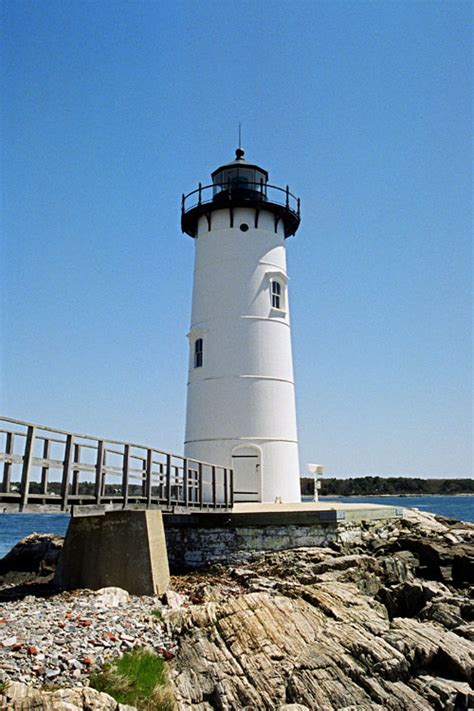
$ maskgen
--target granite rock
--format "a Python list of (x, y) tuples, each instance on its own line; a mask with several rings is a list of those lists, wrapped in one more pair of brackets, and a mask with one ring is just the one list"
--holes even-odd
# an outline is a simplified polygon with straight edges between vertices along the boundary
[(49, 691), (38, 690), (18, 698), (11, 696), (9, 687), (7, 687), (2, 708), (9, 709), (13, 711), (136, 711), (135, 707), (126, 706), (118, 703), (109, 695), (90, 688), (72, 688)]
[[(474, 708), (473, 681), (474, 655), (472, 564), (474, 557), (474, 525), (451, 521), (429, 514), (409, 510), (403, 519), (361, 524), (357, 535), (323, 547), (305, 547), (284, 551), (270, 551), (235, 562), (233, 554), (228, 562), (172, 578), (172, 588), (164, 598), (136, 598), (118, 590), (56, 594), (50, 598), (34, 597), (34, 585), (22, 600), (7, 600), (0, 609), (0, 681), (10, 681), (6, 708), (34, 711), (66, 710), (127, 711), (109, 697), (105, 698), (87, 687), (90, 668), (139, 645), (154, 649), (169, 661), (169, 677), (179, 711), (443, 711), (467, 711)], [(39, 691), (45, 683), (66, 688)]]
[[(170, 631), (179, 641), (178, 653), (171, 664), (171, 680), (180, 711), (283, 709), (299, 707), (324, 711), (448, 710), (465, 711), (474, 707), (472, 688), (474, 649), (471, 639), (472, 608), (467, 576), (456, 573), (455, 561), (462, 558), (464, 571), (471, 569), (468, 561), (473, 555), (474, 525), (453, 523), (434, 516), (410, 512), (405, 519), (366, 527), (363, 544), (301, 549), (271, 553), (233, 567), (212, 567), (201, 573), (200, 589), (214, 589), (212, 599), (201, 596), (199, 605), (182, 606), (167, 616)], [(196, 576), (184, 577), (174, 581), (180, 592), (192, 599), (196, 589)]]

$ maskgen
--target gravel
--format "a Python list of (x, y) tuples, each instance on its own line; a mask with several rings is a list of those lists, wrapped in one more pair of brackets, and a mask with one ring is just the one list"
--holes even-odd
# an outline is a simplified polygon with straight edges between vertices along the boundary
[(106, 661), (119, 656), (135, 647), (145, 647), (153, 650), (168, 660), (176, 653), (176, 642), (171, 638), (159, 616), (152, 614), (153, 610), (161, 610), (162, 605), (158, 598), (131, 596), (119, 589), (106, 588), (102, 591), (94, 592), (86, 590), (62, 593), (48, 598), (38, 598), (30, 595), (20, 600), (0, 603), (0, 667), (9, 679), (33, 686), (87, 686), (91, 669), (102, 666)]

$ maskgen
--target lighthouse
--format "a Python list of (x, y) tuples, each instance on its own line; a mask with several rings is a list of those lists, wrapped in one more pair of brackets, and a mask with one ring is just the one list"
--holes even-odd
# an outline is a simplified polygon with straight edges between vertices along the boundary
[(270, 185), (267, 171), (245, 159), (240, 147), (234, 160), (214, 170), (211, 185), (202, 185), (182, 198), (181, 230), (195, 240), (195, 255), (191, 325), (188, 335), (189, 351), (185, 444), (185, 457), (233, 468), (234, 473), (234, 501), (239, 502), (300, 502), (298, 448), (286, 257), (286, 240), (297, 232), (300, 221), (300, 202), (287, 187)]

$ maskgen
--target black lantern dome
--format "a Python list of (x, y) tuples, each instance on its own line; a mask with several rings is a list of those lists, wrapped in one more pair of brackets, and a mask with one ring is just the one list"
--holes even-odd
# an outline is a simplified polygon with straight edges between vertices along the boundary
[(263, 209), (275, 214), (275, 232), (281, 219), (285, 229), (285, 237), (295, 234), (300, 222), (300, 200), (290, 193), (288, 186), (282, 188), (268, 184), (268, 172), (255, 164), (250, 163), (244, 159), (244, 152), (240, 147), (236, 152), (236, 159), (218, 168), (211, 175), (213, 184), (204, 186), (200, 183), (198, 189), (182, 197), (182, 216), (181, 221), (182, 231), (195, 238), (199, 218), (206, 214), (210, 230), (212, 210), (229, 208), (231, 225), (233, 227), (233, 207), (251, 207), (256, 209), (256, 226), (258, 222), (258, 212)]

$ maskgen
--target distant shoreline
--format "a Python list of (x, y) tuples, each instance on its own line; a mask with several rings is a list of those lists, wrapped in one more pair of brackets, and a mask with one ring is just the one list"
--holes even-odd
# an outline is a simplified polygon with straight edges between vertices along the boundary
[(318, 499), (347, 498), (430, 498), (461, 497), (465, 497), (474, 496), (474, 492), (462, 492), (464, 493), (446, 494), (436, 494), (416, 493), (404, 494), (406, 493), (376, 494), (352, 494), (348, 495), (336, 494), (319, 495)]
[[(443, 497), (465, 496), (474, 495), (474, 478), (428, 479), (423, 479), (419, 477), (400, 477), (361, 476), (342, 479), (331, 477), (322, 477), (318, 482), (320, 496), (355, 497), (415, 497), (419, 496), (428, 497), (432, 496)], [(314, 478), (306, 477), (301, 477), (301, 490), (304, 495), (312, 495), (315, 487)]]

